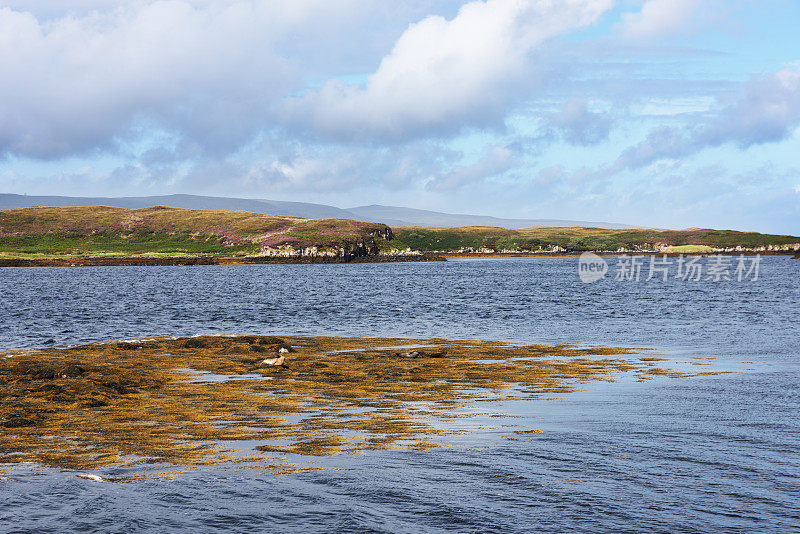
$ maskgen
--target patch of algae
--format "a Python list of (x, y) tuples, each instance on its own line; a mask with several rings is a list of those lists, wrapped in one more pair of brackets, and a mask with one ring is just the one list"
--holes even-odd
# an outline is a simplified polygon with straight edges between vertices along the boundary
[[(639, 377), (692, 375), (657, 368), (653, 361), (621, 358), (641, 351), (621, 348), (525, 345), (498, 342), (344, 337), (204, 336), (187, 338), (164, 338), (95, 344), (8, 354), (0, 358), (0, 464), (31, 462), (44, 466), (73, 469), (92, 469), (169, 464), (194, 467), (233, 462), (276, 468), (282, 474), (293, 470), (286, 456), (275, 463), (274, 454), (329, 455), (400, 447), (419, 451), (438, 447), (437, 435), (463, 433), (441, 423), (471, 416), (452, 412), (476, 401), (545, 398), (577, 390), (587, 380), (608, 380), (627, 371)], [(289, 349), (285, 366), (266, 366), (261, 362), (282, 349)], [(245, 456), (232, 443), (246, 440), (258, 445)], [(428, 352), (397, 353), (399, 347), (435, 347)]]

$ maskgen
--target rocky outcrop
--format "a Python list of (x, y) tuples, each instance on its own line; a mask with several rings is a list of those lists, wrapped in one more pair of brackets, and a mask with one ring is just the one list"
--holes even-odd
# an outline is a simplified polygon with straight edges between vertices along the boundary
[(389, 227), (378, 225), (372, 225), (378, 227), (366, 229), (361, 235), (361, 239), (351, 241), (346, 237), (337, 238), (338, 243), (329, 245), (312, 245), (304, 246), (302, 242), (297, 240), (274, 244), (269, 243), (262, 246), (259, 256), (281, 258), (352, 258), (381, 255), (381, 245), (389, 242), (395, 237)]
[(391, 241), (395, 237), (390, 227), (385, 227), (383, 228), (377, 229), (369, 232), (369, 236), (370, 235), (375, 238), (379, 238), (383, 239), (387, 241)]
[(306, 257), (313, 258), (345, 258), (360, 257), (377, 255), (380, 253), (378, 246), (374, 243), (369, 244), (362, 242), (347, 245), (330, 247), (323, 247), (313, 246), (300, 248), (290, 244), (280, 245), (275, 247), (271, 246), (263, 246), (259, 255), (265, 257), (290, 258)]
[(386, 225), (375, 223), (368, 223), (345, 220), (314, 220), (267, 235), (260, 241), (261, 247), (259, 256), (273, 258), (341, 258), (345, 259), (375, 256), (390, 248), (389, 243), (394, 237), (392, 230)]

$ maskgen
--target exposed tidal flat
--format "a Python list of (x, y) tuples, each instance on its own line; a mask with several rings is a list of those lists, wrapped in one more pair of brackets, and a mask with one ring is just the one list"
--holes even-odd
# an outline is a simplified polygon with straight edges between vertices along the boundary
[[(612, 381), (618, 373), (631, 373), (640, 381), (659, 376), (685, 377), (711, 375), (715, 371), (683, 372), (657, 366), (665, 359), (649, 356), (633, 357), (636, 351), (621, 348), (530, 345), (472, 341), (274, 336), (204, 336), (191, 338), (139, 340), (5, 354), (0, 362), (0, 427), (0, 463), (35, 462), (45, 466), (78, 469), (114, 468), (153, 464), (196, 465), (234, 461), (273, 466), (280, 463), (269, 453), (312, 455), (326, 455), (392, 448), (428, 449), (441, 446), (436, 436), (462, 432), (457, 426), (440, 426), (437, 422), (478, 415), (458, 410), (483, 402), (543, 399), (576, 391), (585, 382), (596, 380)], [(249, 456), (234, 456), (222, 444), (233, 441), (260, 442)], [(541, 430), (515, 429), (516, 434), (536, 433)]]

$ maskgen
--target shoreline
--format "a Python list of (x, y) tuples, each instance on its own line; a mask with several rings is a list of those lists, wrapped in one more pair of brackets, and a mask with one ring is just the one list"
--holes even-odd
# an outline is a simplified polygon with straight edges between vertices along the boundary
[[(725, 256), (754, 256), (758, 255), (765, 256), (788, 256), (800, 259), (800, 251), (797, 255), (794, 251), (748, 251), (704, 252), (668, 252), (646, 251), (613, 252), (591, 251), (586, 251), (601, 257), (644, 256), (660, 256), (665, 255), (669, 257), (688, 256), (699, 256), (703, 257), (720, 255)], [(543, 257), (550, 258), (560, 258), (579, 257), (585, 252), (544, 252), (540, 253), (437, 253), (447, 259), (466, 258), (539, 258)]]
[(113, 257), (57, 258), (0, 258), (0, 267), (81, 267), (104, 266), (188, 266), (233, 265), (290, 264), (329, 264), (418, 262), (447, 261), (442, 255), (432, 254), (423, 254), (419, 255), (334, 257), (318, 256), (294, 257), (218, 257), (209, 256), (201, 257), (186, 256), (164, 257), (145, 257), (127, 256)]
[[(389, 256), (388, 255), (339, 257), (317, 256), (277, 257), (273, 256), (255, 257), (174, 256), (166, 257), (131, 256), (101, 257), (25, 258), (0, 258), (0, 267), (81, 267), (104, 266), (189, 266), (291, 264), (325, 264), (380, 263), (437, 262), (463, 258), (476, 259), (515, 258), (576, 258), (581, 256), (584, 252), (499, 253), (457, 253), (438, 252), (430, 253)], [(642, 256), (698, 256), (702, 257), (715, 256), (786, 256), (800, 260), (800, 254), (793, 251), (746, 251), (699, 252), (693, 253), (644, 251), (612, 252), (588, 251), (601, 257)]]

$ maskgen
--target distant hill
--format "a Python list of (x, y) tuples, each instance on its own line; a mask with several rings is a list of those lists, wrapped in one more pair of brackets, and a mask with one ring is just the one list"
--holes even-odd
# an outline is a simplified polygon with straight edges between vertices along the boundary
[(0, 194), (0, 210), (5, 209), (40, 206), (51, 207), (82, 206), (105, 206), (136, 209), (158, 206), (167, 206), (188, 209), (243, 211), (263, 214), (298, 217), (309, 219), (355, 219), (354, 214), (342, 209), (331, 206), (311, 203), (217, 197), (180, 194), (157, 196), (131, 197), (78, 197), (56, 196), (34, 196), (10, 194)]
[(56, 207), (69, 206), (93, 206), (100, 205), (136, 209), (162, 205), (187, 209), (228, 210), (313, 219), (326, 218), (349, 219), (367, 222), (378, 222), (393, 226), (447, 227), (460, 226), (490, 226), (515, 229), (537, 226), (587, 226), (614, 229), (634, 227), (615, 223), (544, 219), (508, 219), (477, 215), (453, 214), (410, 208), (378, 205), (362, 206), (346, 209), (320, 204), (259, 199), (248, 199), (177, 194), (173, 195), (115, 198), (105, 197), (32, 196), (12, 194), (0, 194), (0, 209), (40, 206)]
[(377, 205), (348, 208), (348, 211), (357, 215), (359, 220), (374, 222), (379, 221), (392, 226), (445, 227), (476, 226), (497, 227), (512, 229), (518, 229), (530, 227), (573, 227), (577, 226), (615, 229), (634, 228), (634, 226), (615, 223), (549, 219), (510, 219), (476, 215), (460, 214), (452, 214), (411, 208)]

